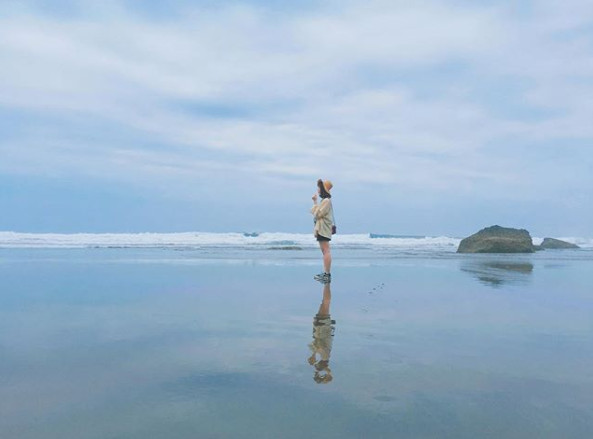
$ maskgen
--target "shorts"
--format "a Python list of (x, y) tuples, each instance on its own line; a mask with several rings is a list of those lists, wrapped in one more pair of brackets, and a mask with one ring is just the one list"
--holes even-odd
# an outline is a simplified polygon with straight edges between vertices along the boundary
[(328, 238), (321, 235), (316, 235), (316, 238), (318, 242), (327, 242), (331, 241), (331, 238)]

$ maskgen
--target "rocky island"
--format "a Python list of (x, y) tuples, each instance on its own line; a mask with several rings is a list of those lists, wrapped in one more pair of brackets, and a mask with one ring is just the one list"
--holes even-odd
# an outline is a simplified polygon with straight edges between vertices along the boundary
[(461, 241), (457, 250), (458, 253), (533, 253), (535, 250), (531, 236), (527, 230), (521, 229), (507, 228), (496, 225), (485, 228)]
[(540, 245), (534, 245), (530, 233), (524, 229), (507, 228), (496, 225), (485, 228), (461, 241), (456, 253), (532, 253), (535, 251), (550, 249), (580, 249), (578, 245), (557, 239), (546, 237)]

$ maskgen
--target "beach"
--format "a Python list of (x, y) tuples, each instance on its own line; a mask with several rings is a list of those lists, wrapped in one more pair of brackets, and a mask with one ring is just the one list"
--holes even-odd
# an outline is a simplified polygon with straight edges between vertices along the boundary
[(0, 439), (593, 439), (593, 73), (593, 2), (583, 0), (511, 2), (438, 0), (412, 1), (154, 1), (8, 0), (0, 10)]
[(415, 246), (346, 244), (334, 248), (333, 280), (328, 291), (311, 277), (321, 270), (319, 251), (293, 240), (279, 240), (251, 248), (233, 244), (201, 246), (179, 244), (110, 248), (108, 244), (72, 246), (29, 245), (0, 247), (0, 413), (0, 437), (5, 438), (348, 438), (584, 438), (593, 430), (593, 253), (591, 249), (540, 252), (526, 255), (458, 255), (449, 241)]

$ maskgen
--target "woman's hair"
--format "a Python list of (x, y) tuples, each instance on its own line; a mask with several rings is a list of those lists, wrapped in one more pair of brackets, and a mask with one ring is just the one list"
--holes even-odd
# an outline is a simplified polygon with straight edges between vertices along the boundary
[(331, 194), (329, 194), (326, 190), (322, 180), (320, 178), (317, 182), (317, 184), (320, 190), (320, 197), (323, 199), (327, 198), (331, 198)]

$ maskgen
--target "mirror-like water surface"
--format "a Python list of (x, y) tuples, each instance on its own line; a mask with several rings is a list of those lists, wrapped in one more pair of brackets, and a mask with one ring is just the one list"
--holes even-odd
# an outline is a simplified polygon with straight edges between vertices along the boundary
[(317, 438), (585, 438), (593, 432), (593, 261), (586, 257), (535, 255), (509, 257), (465, 256), (434, 258), (343, 257), (335, 253), (333, 283), (325, 287), (311, 279), (320, 267), (316, 253), (290, 252), (210, 258), (190, 252), (156, 249), (1, 250), (0, 258), (0, 438)]

